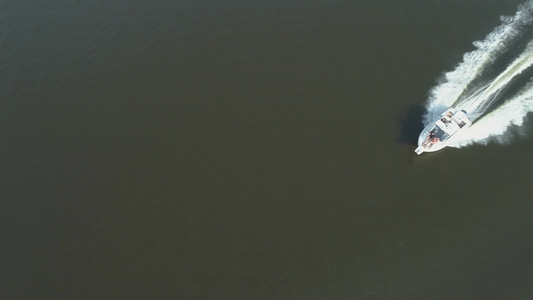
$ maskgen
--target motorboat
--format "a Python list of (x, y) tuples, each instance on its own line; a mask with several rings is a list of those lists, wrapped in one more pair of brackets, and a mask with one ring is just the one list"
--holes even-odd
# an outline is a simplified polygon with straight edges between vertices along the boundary
[(468, 118), (466, 110), (457, 110), (451, 107), (450, 107), (435, 121), (424, 128), (419, 137), (418, 146), (415, 151), (419, 155), (425, 152), (434, 152), (442, 149), (447, 146), (454, 136), (470, 127), (472, 123)]

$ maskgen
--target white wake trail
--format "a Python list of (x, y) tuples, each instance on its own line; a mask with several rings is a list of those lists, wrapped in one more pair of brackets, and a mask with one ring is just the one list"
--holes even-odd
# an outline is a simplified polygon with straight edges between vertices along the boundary
[(467, 131), (463, 132), (451, 146), (454, 147), (461, 147), (470, 145), (475, 143), (482, 144), (486, 144), (491, 141), (496, 141), (501, 143), (505, 143), (509, 142), (509, 137), (505, 136), (510, 126), (520, 127), (524, 123), (525, 117), (528, 113), (533, 112), (533, 81), (530, 81), (519, 93), (507, 101), (499, 107), (474, 123)]
[(523, 53), (513, 62), (509, 65), (505, 71), (498, 75), (496, 79), (483, 89), (481, 94), (477, 94), (472, 97), (463, 103), (458, 104), (458, 108), (466, 110), (475, 120), (488, 109), (490, 105), (490, 100), (494, 100), (494, 95), (496, 94), (509, 83), (518, 75), (519, 75), (533, 64), (533, 42), (529, 42)]
[[(424, 120), (425, 125), (431, 123), (450, 106), (466, 110), (474, 123), (471, 127), (455, 140), (450, 146), (459, 147), (475, 143), (486, 143), (493, 138), (503, 141), (502, 137), (511, 125), (521, 126), (528, 113), (533, 111), (533, 82), (528, 83), (518, 92), (496, 108), (490, 107), (497, 101), (501, 100), (501, 92), (519, 75), (533, 65), (533, 41), (529, 42), (521, 54), (510, 62), (505, 70), (493, 79), (481, 84), (484, 80), (483, 75), (484, 71), (491, 68), (495, 61), (503, 57), (506, 52), (516, 46), (516, 41), (521, 39), (522, 32), (533, 24), (533, 0), (519, 7), (518, 12), (512, 17), (502, 17), (503, 24), (496, 28), (482, 41), (473, 43), (478, 49), (464, 55), (463, 60), (452, 72), (446, 73), (443, 82), (432, 89), (426, 107), (427, 111)], [(493, 109), (490, 113), (486, 114), (489, 109)]]

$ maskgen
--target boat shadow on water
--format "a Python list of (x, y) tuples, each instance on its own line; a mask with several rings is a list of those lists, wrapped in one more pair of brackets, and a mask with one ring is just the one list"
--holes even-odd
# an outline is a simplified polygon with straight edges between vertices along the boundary
[(420, 133), (424, 128), (424, 126), (422, 122), (423, 116), (425, 112), (425, 108), (421, 105), (414, 105), (410, 106), (404, 118), (399, 119), (398, 122), (400, 130), (398, 140), (397, 138), (397, 143), (401, 144), (405, 144), (414, 146), (418, 146), (418, 140)]

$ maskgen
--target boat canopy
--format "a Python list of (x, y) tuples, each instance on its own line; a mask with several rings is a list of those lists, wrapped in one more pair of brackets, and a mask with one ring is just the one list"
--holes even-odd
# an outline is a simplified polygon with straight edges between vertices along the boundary
[(451, 135), (456, 132), (460, 129), (457, 123), (448, 121), (446, 123), (441, 120), (437, 120), (439, 121), (436, 121), (436, 125), (442, 130), (446, 132), (447, 134)]

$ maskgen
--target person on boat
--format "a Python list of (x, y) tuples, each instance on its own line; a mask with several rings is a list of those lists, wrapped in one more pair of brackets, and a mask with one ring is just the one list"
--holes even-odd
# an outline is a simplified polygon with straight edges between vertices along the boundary
[(429, 139), (434, 143), (439, 141), (439, 140), (436, 136), (435, 132), (433, 130), (431, 133), (430, 131)]

